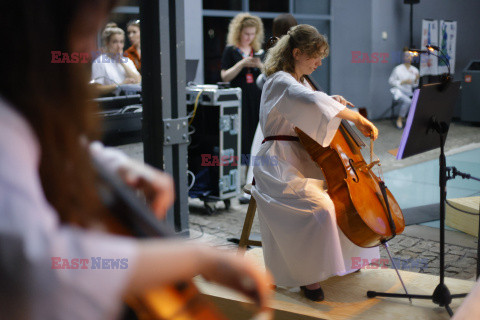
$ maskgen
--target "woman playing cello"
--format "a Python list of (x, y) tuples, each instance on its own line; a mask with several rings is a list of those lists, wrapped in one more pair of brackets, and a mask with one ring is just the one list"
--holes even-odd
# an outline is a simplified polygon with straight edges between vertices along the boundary
[(369, 260), (380, 258), (378, 248), (363, 249), (350, 242), (337, 226), (334, 206), (327, 192), (322, 173), (299, 142), (294, 127), (299, 128), (323, 146), (329, 145), (342, 119), (350, 120), (366, 136), (372, 135), (375, 140), (378, 135), (378, 130), (372, 123), (357, 113), (345, 108), (347, 102), (343, 97), (337, 96), (331, 97), (321, 92), (314, 91), (304, 77), (309, 75), (322, 64), (322, 59), (328, 55), (329, 47), (325, 38), (313, 26), (299, 25), (294, 27), (269, 50), (264, 67), (264, 72), (268, 78), (263, 88), (260, 111), (260, 125), (266, 138), (257, 156), (277, 160), (264, 162), (270, 165), (254, 166), (255, 186), (252, 193), (257, 202), (265, 261), (267, 266), (274, 276), (276, 285), (292, 287), (300, 285), (306, 297), (315, 301), (323, 301), (324, 295), (319, 282), (335, 275), (344, 275), (354, 271), (352, 267), (352, 257)]

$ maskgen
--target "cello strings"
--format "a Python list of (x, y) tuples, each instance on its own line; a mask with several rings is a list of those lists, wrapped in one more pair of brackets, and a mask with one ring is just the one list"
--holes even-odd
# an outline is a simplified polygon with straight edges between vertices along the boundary
[[(379, 161), (378, 163), (377, 172), (376, 172), (381, 181), (384, 181), (383, 172), (382, 168), (381, 167), (381, 163), (379, 158), (373, 151), (374, 142), (373, 137), (373, 132), (370, 136), (370, 164), (374, 161), (378, 160)], [(372, 168), (373, 170), (373, 167)]]

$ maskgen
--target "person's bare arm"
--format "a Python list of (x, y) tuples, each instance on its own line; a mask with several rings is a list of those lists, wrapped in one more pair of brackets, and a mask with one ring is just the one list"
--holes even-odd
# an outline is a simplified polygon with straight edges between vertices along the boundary
[(125, 294), (137, 294), (156, 287), (173, 284), (190, 279), (199, 274), (212, 281), (239, 291), (255, 301), (263, 309), (267, 308), (271, 294), (269, 287), (272, 280), (270, 276), (257, 268), (249, 259), (203, 245), (176, 240), (150, 240), (139, 243), (139, 254), (126, 290)]
[(104, 85), (96, 83), (95, 83), (91, 85), (95, 86), (94, 87), (95, 92), (96, 91), (99, 96), (108, 94), (114, 92), (117, 87), (117, 85), (115, 84)]
[(120, 64), (124, 69), (126, 74), (126, 81), (123, 82), (126, 83), (132, 83), (132, 81), (128, 80), (127, 79), (133, 79), (133, 83), (140, 83), (141, 81), (141, 75), (135, 72), (128, 67), (126, 63), (120, 62)]
[(355, 125), (366, 137), (370, 137), (370, 134), (374, 134), (373, 135), (374, 140), (376, 140), (378, 136), (378, 129), (368, 120), (358, 113), (349, 109), (345, 108), (337, 114), (337, 117), (347, 120), (352, 121)]
[(262, 64), (259, 58), (255, 57), (248, 57), (243, 59), (238, 62), (233, 66), (227, 70), (223, 69), (221, 71), (221, 75), (222, 81), (226, 82), (230, 82), (232, 80), (240, 73), (242, 69), (246, 67), (255, 68), (261, 68)]
[(243, 60), (238, 61), (235, 65), (228, 69), (227, 70), (223, 69), (221, 71), (221, 75), (222, 81), (227, 82), (229, 82), (235, 78), (241, 71), (246, 65), (246, 59), (241, 59)]

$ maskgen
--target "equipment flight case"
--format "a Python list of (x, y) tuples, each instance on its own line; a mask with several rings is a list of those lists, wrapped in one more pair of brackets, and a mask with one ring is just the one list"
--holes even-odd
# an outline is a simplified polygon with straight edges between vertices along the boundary
[(186, 88), (187, 109), (192, 118), (190, 127), (191, 137), (191, 142), (188, 149), (188, 162), (189, 170), (194, 174), (194, 182), (189, 192), (190, 197), (202, 200), (207, 211), (210, 214), (215, 212), (215, 202), (223, 201), (227, 210), (230, 206), (230, 199), (236, 197), (240, 191), (240, 174), (241, 156), (240, 152), (241, 126), (241, 99), (242, 93), (240, 88), (220, 88), (216, 85), (195, 85)]

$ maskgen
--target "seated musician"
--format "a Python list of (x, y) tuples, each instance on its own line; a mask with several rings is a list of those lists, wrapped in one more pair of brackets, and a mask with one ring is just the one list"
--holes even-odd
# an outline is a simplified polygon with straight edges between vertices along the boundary
[(388, 81), (391, 87), (390, 91), (391, 91), (394, 101), (400, 103), (400, 109), (395, 124), (398, 129), (402, 129), (406, 115), (407, 116), (412, 100), (413, 92), (414, 88), (418, 86), (420, 77), (418, 69), (411, 65), (412, 55), (407, 48), (404, 48), (403, 53), (403, 63), (394, 68), (390, 76)]
[(147, 289), (187, 280), (198, 274), (244, 293), (258, 302), (262, 308), (266, 308), (270, 279), (248, 260), (196, 243), (179, 240), (138, 240), (131, 237), (107, 234), (103, 222), (114, 220), (100, 200), (95, 187), (95, 176), (90, 159), (92, 155), (114, 172), (119, 171), (129, 184), (145, 192), (155, 213), (162, 218), (174, 199), (172, 180), (169, 176), (148, 166), (134, 162), (100, 145), (89, 146), (88, 139), (99, 131), (94, 119), (87, 84), (89, 66), (79, 63), (51, 64), (49, 56), (52, 49), (67, 52), (91, 52), (95, 47), (97, 31), (104, 22), (115, 1), (105, 0), (72, 0), (61, 2), (54, 0), (12, 2), (0, 11), (0, 20), (14, 28), (1, 28), (1, 38), (11, 44), (14, 55), (0, 62), (0, 202), (0, 319), (118, 319), (124, 295), (144, 293)]
[(123, 55), (124, 44), (125, 38), (125, 34), (123, 30), (117, 27), (107, 27), (102, 33), (102, 39), (106, 52), (95, 59), (92, 64), (92, 71), (91, 80), (100, 94), (103, 95), (114, 92), (122, 84), (137, 84), (141, 82), (141, 76), (134, 63), (130, 58)]
[(372, 123), (357, 113), (345, 107), (347, 101), (338, 95), (335, 99), (322, 92), (314, 91), (306, 80), (306, 76), (322, 65), (322, 59), (328, 55), (329, 47), (325, 38), (314, 27), (307, 25), (299, 25), (292, 28), (269, 50), (264, 68), (267, 80), (263, 88), (260, 111), (260, 124), (266, 140), (262, 145), (257, 156), (276, 160), (274, 164), (254, 166), (255, 185), (251, 193), (256, 198), (262, 236), (265, 263), (272, 273), (277, 286), (301, 287), (306, 297), (318, 302), (325, 298), (319, 282), (335, 275), (344, 275), (354, 271), (352, 267), (352, 257), (358, 257), (369, 260), (380, 257), (378, 248), (366, 249), (358, 247), (348, 240), (337, 227), (334, 204), (325, 190), (326, 186), (322, 173), (299, 142), (293, 127), (298, 127), (323, 146), (329, 145), (342, 119), (350, 120), (366, 136), (378, 137), (378, 130)]

